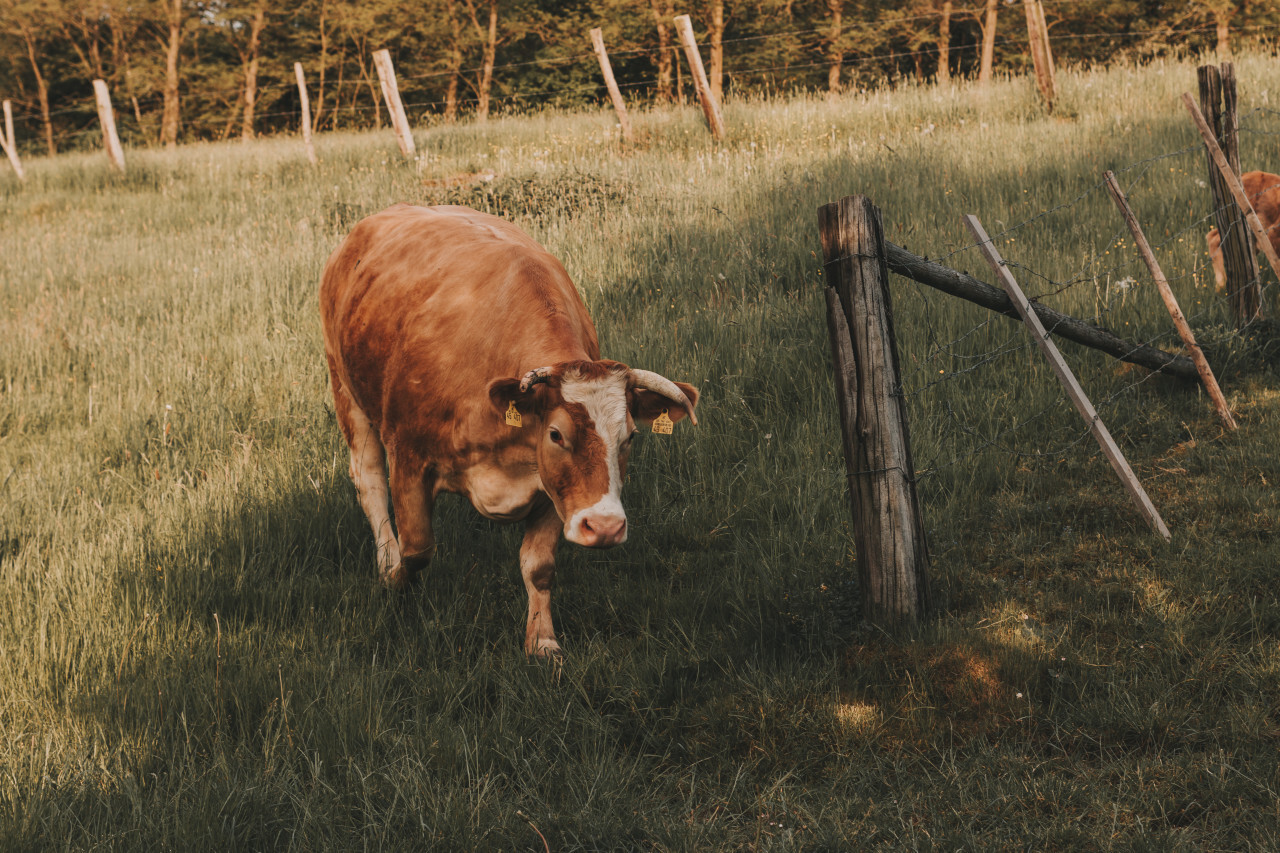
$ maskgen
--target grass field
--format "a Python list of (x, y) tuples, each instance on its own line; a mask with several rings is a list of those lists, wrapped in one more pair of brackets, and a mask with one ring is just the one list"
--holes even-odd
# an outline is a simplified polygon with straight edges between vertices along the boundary
[[(1029, 292), (1135, 339), (1177, 344), (1100, 181), (1101, 172), (1192, 147), (1196, 138), (1176, 95), (1194, 87), (1194, 64), (1059, 75), (1064, 97), (1054, 118), (1039, 109), (1030, 82), (728, 105), (729, 140), (711, 145), (694, 108), (637, 114), (638, 147), (620, 150), (610, 113), (549, 114), (419, 131), (420, 163), (403, 163), (389, 133), (321, 136), (314, 171), (293, 139), (129, 152), (129, 173), (114, 176), (100, 154), (30, 161), (26, 185), (0, 176), (0, 849), (136, 850), (516, 849), (591, 850), (1085, 849), (1236, 850), (1280, 848), (1280, 546), (1276, 542), (1280, 378), (1270, 336), (1235, 337), (1203, 266), (1204, 156), (1195, 150), (1133, 167), (1120, 176), (1242, 420), (1239, 433), (1224, 437), (1203, 393), (1062, 345), (1175, 535), (1167, 547), (1147, 531), (1019, 326), (895, 277), (893, 291), (939, 609), (915, 634), (893, 638), (861, 623), (816, 253), (816, 206), (861, 191), (881, 205), (889, 239), (977, 274), (986, 269), (964, 236), (959, 215), (975, 212), (995, 234), (1002, 249)], [(521, 647), (525, 602), (516, 564), (519, 530), (486, 523), (460, 500), (441, 501), (436, 561), (416, 589), (402, 596), (381, 590), (329, 397), (318, 324), (317, 281), (326, 255), (359, 217), (397, 201), (467, 203), (512, 217), (564, 261), (595, 317), (605, 355), (698, 385), (700, 424), (639, 442), (625, 494), (633, 531), (626, 546), (598, 553), (561, 545), (554, 609), (567, 657), (560, 667), (525, 660)], [(1275, 58), (1240, 57), (1244, 167), (1277, 170), (1280, 117), (1269, 112)], [(422, 181), (489, 168), (490, 184), (433, 189)]]

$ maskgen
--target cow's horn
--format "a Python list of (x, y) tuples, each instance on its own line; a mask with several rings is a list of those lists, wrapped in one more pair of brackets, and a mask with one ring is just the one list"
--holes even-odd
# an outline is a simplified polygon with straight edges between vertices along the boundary
[(672, 381), (661, 375), (651, 371), (633, 368), (630, 372), (631, 380), (633, 386), (653, 391), (669, 398), (684, 409), (693, 425), (697, 425), (697, 419), (692, 405), (682, 390)]
[(537, 368), (526, 373), (522, 378), (519, 385), (519, 389), (521, 393), (526, 392), (532, 385), (540, 383), (547, 382), (552, 371), (550, 366)]

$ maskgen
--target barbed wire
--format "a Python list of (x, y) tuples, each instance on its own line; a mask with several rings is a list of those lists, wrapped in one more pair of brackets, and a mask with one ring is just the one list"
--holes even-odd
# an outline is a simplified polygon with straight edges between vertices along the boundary
[[(1020, 413), (1013, 424), (986, 431), (961, 415), (947, 396), (926, 404), (923, 399), (950, 383), (964, 380), (969, 375), (989, 368), (998, 360), (1030, 350), (1035, 343), (1015, 322), (997, 343), (966, 352), (960, 348), (983, 330), (990, 332), (997, 316), (992, 314), (945, 343), (934, 320), (934, 301), (940, 297), (923, 285), (915, 289), (925, 309), (913, 315), (924, 325), (927, 341), (923, 357), (908, 356), (916, 363), (913, 371), (905, 374), (897, 394), (942, 413), (955, 432), (965, 437), (967, 446), (959, 453), (953, 441), (951, 453), (942, 450), (911, 474), (916, 482), (926, 481), (993, 449), (1016, 460), (1060, 458), (1090, 437), (1094, 424), (1087, 424), (1050, 448), (1025, 449), (1010, 443), (1009, 438), (1061, 410), (1067, 400), (1061, 392), (1030, 415)], [(1045, 296), (1063, 293), (1081, 282), (1130, 271), (1140, 264), (1145, 272), (1145, 262), (1131, 256), (1099, 269), (1101, 260), (1108, 252), (1136, 248), (1124, 238), (1124, 227), (1097, 250), (1070, 279), (1061, 282), (1026, 263), (1005, 259), (1006, 266), (1054, 286)], [(1143, 184), (1154, 163), (1204, 150), (1199, 144), (1112, 168), (1115, 174), (1132, 174), (1126, 194), (1131, 200), (1142, 196)], [(1160, 371), (1140, 371), (1137, 378), (1093, 400), (1098, 419), (1157, 376)], [(1152, 247), (1153, 253), (1168, 249), (1194, 231), (1200, 231), (1222, 211), (1235, 207), (1231, 200), (1166, 235), (1166, 239)], [(1080, 204), (1099, 188), (1094, 186), (1063, 203), (1005, 229), (1001, 235), (1035, 225), (1049, 213), (1071, 208)], [(1175, 329), (1167, 327), (1151, 335), (1139, 336), (1128, 356), (1142, 348), (1182, 343)], [(1182, 311), (1189, 323), (1198, 323), (1220, 313), (1224, 299), (1196, 300), (1201, 308)], [(1165, 277), (1171, 283), (1202, 275), (1210, 265), (1201, 254), (1186, 273)], [(1118, 305), (1110, 296), (1090, 321), (1095, 323), (1127, 303), (1128, 284)], [(1257, 286), (1264, 300), (1271, 297), (1278, 283), (1266, 280), (1260, 271), (1246, 286)], [(1280, 115), (1280, 111), (1259, 108), (1241, 117), (1240, 131), (1272, 132), (1249, 127), (1244, 121), (1261, 113)], [(945, 361), (945, 368), (915, 387), (907, 387), (925, 371), (932, 371)], [(978, 244), (972, 242), (942, 257), (947, 258)], [(956, 360), (965, 365), (956, 370)]]

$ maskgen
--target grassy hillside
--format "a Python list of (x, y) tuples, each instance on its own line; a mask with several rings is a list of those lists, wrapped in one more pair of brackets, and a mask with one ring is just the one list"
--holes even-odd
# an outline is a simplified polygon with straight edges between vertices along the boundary
[[(1061, 75), (1061, 109), (1046, 118), (1028, 82), (728, 105), (729, 140), (710, 144), (694, 108), (636, 115), (641, 144), (623, 151), (609, 114), (550, 114), (419, 132), (420, 162), (402, 162), (390, 134), (321, 136), (314, 171), (293, 139), (129, 152), (129, 173), (112, 175), (101, 155), (29, 162), (26, 184), (0, 174), (0, 848), (10, 849), (541, 849), (540, 832), (552, 850), (1112, 849), (1273, 849), (1280, 845), (1278, 578), (1275, 350), (1264, 331), (1238, 340), (1203, 268), (1204, 162), (1177, 95), (1195, 85), (1193, 64)], [(605, 355), (698, 385), (700, 426), (639, 442), (626, 492), (632, 539), (606, 553), (561, 546), (555, 615), (568, 656), (561, 667), (526, 661), (520, 647), (525, 604), (516, 562), (519, 530), (487, 523), (456, 498), (437, 508), (438, 556), (421, 584), (406, 596), (382, 591), (328, 394), (315, 301), (323, 259), (357, 218), (397, 201), (465, 203), (511, 217), (564, 261), (595, 317)], [(816, 206), (861, 191), (881, 205), (889, 239), (977, 274), (986, 268), (965, 239), (960, 214), (978, 214), (1031, 294), (1132, 337), (1175, 348), (1166, 316), (1099, 181), (1116, 168), (1242, 420), (1240, 433), (1223, 437), (1203, 394), (1065, 343), (1063, 348), (1175, 534), (1168, 547), (1148, 533), (1020, 327), (896, 277), (892, 283), (940, 610), (913, 636), (891, 638), (861, 624), (821, 295)], [(1270, 56), (1240, 59), (1244, 167), (1279, 168)], [(493, 182), (440, 187), (440, 179), (484, 169)]]

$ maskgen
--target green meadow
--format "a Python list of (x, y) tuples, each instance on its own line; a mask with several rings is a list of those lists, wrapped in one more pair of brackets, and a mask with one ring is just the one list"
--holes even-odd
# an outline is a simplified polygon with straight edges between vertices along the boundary
[[(293, 137), (128, 152), (128, 173), (113, 174), (100, 152), (28, 160), (26, 183), (0, 172), (0, 842), (4, 850), (544, 850), (632, 851), (942, 849), (1263, 850), (1280, 848), (1280, 562), (1275, 485), (1280, 483), (1280, 349), (1269, 325), (1236, 335), (1203, 255), (1211, 208), (1203, 152), (1177, 95), (1196, 86), (1193, 61), (1060, 74), (1061, 104), (1046, 116), (1029, 80), (730, 102), (725, 143), (712, 143), (695, 107), (637, 111), (635, 147), (620, 146), (612, 112), (546, 112), (457, 126), (419, 125), (417, 162), (402, 159), (390, 132), (320, 135), (315, 169)], [(557, 665), (525, 659), (517, 527), (493, 525), (455, 497), (437, 505), (437, 558), (412, 591), (397, 595), (378, 586), (372, 538), (355, 498), (328, 388), (316, 302), (325, 257), (358, 218), (397, 202), (466, 204), (513, 219), (565, 262), (596, 322), (605, 355), (700, 387), (699, 424), (639, 440), (624, 493), (632, 536), (608, 552), (561, 544), (554, 614), (567, 657)], [(992, 282), (959, 217), (978, 214), (1030, 295), (1134, 339), (1177, 350), (1170, 322), (1100, 179), (1116, 169), (1242, 424), (1225, 436), (1203, 391), (1064, 342), (1060, 345), (1174, 534), (1168, 545), (1148, 531), (1021, 326), (896, 276), (891, 284), (937, 608), (917, 629), (894, 636), (863, 623), (822, 299), (816, 207), (861, 192), (881, 206), (887, 238)], [(1239, 56), (1243, 166), (1280, 171), (1274, 56)]]

